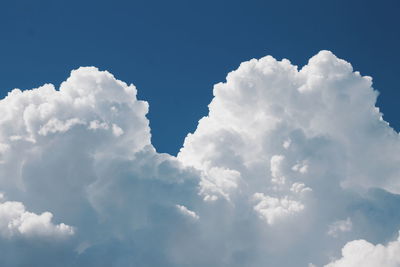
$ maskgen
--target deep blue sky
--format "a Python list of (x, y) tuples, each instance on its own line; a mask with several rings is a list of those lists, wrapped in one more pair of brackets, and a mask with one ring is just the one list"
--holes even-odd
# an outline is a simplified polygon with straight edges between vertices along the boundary
[(301, 67), (307, 62), (308, 58), (322, 49), (331, 50), (338, 56), (351, 62), (355, 69), (374, 78), (374, 87), (382, 93), (378, 102), (386, 120), (396, 129), (400, 129), (399, 103), (400, 19), (400, 2), (387, 0), (375, 1), (357, 0), (265, 1), (224, 1), (212, 0), (192, 1), (188, 0), (176, 1), (83, 1), (32, 0), (22, 1), (0, 1), (0, 96), (4, 97), (11, 88), (29, 89), (50, 82), (57, 86), (68, 77), (70, 71), (80, 66), (94, 65), (103, 70), (108, 70), (121, 80), (135, 84), (139, 89), (139, 98), (150, 102), (150, 120), (154, 144), (158, 151), (176, 154), (186, 134), (196, 128), (198, 119), (207, 114), (207, 104), (211, 101), (213, 84), (224, 80), (227, 73), (236, 68), (241, 61), (270, 54), (279, 59), (285, 57)]

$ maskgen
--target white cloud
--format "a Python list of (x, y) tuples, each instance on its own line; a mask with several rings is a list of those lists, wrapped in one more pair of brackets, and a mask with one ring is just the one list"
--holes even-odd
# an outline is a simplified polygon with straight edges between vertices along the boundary
[[(2, 202), (1, 207), (7, 207), (1, 229), (8, 238), (0, 239), (0, 250), (13, 257), (0, 258), (1, 266), (54, 266), (61, 262), (65, 266), (267, 266), (306, 266), (310, 263), (320, 266), (339, 254), (344, 243), (360, 237), (381, 244), (399, 230), (400, 214), (397, 210), (400, 201), (396, 193), (400, 192), (400, 144), (399, 135), (385, 123), (375, 105), (377, 94), (371, 86), (371, 79), (353, 71), (351, 65), (323, 50), (299, 70), (287, 60), (278, 61), (269, 56), (242, 63), (238, 69), (228, 74), (226, 82), (215, 85), (208, 116), (201, 119), (196, 130), (187, 136), (178, 157), (157, 153), (151, 143), (149, 122), (146, 118), (148, 103), (136, 99), (136, 88), (114, 78), (111, 74), (92, 67), (76, 69), (57, 91), (51, 84), (27, 91), (13, 90), (0, 104), (0, 189), (10, 198), (21, 202)], [(48, 237), (56, 234), (70, 237), (62, 240), (54, 239), (50, 248), (47, 244)], [(28, 235), (35, 236), (35, 242), (29, 241)], [(349, 218), (340, 222), (336, 218)], [(15, 250), (17, 244), (24, 249)]]
[(287, 149), (290, 147), (291, 141), (292, 140), (288, 139), (283, 142), (283, 146), (286, 150)]
[(364, 240), (355, 240), (348, 243), (343, 247), (342, 252), (342, 258), (334, 261), (324, 266), (327, 267), (356, 267), (360, 266), (367, 267), (375, 267), (379, 266), (390, 267), (395, 267), (400, 266), (400, 240), (397, 240), (390, 242), (386, 245), (379, 244), (375, 245), (368, 242)]
[(88, 128), (94, 130), (100, 129), (107, 130), (109, 129), (109, 125), (105, 122), (101, 122), (98, 120), (94, 120), (92, 121), (91, 121)]
[[(382, 120), (382, 115), (375, 106), (378, 93), (371, 87), (372, 79), (354, 72), (350, 64), (335, 57), (330, 51), (322, 51), (309, 60), (308, 64), (299, 70), (287, 60), (278, 61), (270, 56), (242, 63), (238, 69), (228, 74), (226, 82), (214, 85), (214, 97), (209, 106), (209, 114), (200, 120), (195, 133), (188, 134), (177, 158), (187, 166), (192, 166), (203, 171), (202, 181), (207, 180), (207, 171), (212, 168), (229, 169), (238, 173), (238, 186), (229, 190), (224, 184), (215, 185), (211, 191), (223, 191), (234, 204), (241, 207), (251, 207), (273, 228), (279, 229), (288, 224), (294, 224), (299, 231), (290, 236), (283, 230), (277, 238), (281, 244), (285, 239), (284, 255), (297, 255), (299, 246), (305, 246), (298, 239), (303, 231), (313, 237), (314, 243), (307, 244), (308, 250), (319, 251), (308, 262), (301, 258), (304, 265), (312, 262), (318, 265), (323, 263), (322, 258), (336, 253), (340, 240), (351, 238), (355, 233), (381, 240), (397, 230), (394, 222), (378, 236), (376, 228), (380, 223), (369, 214), (379, 209), (375, 201), (389, 201), (387, 197), (380, 196), (372, 201), (369, 189), (378, 188), (394, 193), (400, 192), (398, 178), (400, 174), (400, 144), (399, 135)], [(336, 241), (326, 234), (326, 225), (332, 224), (332, 218), (357, 216), (352, 222), (353, 228), (360, 224), (356, 231), (349, 231), (349, 224), (337, 225), (334, 232), (342, 237)], [(275, 266), (299, 266), (299, 262), (282, 264), (282, 259), (275, 262)], [(210, 187), (200, 183), (202, 192), (210, 191)], [(275, 249), (271, 258), (278, 257)], [(268, 236), (276, 234), (265, 230)]]
[(204, 196), (204, 200), (211, 201), (217, 200), (220, 195), (227, 200), (230, 200), (229, 196), (229, 192), (231, 192), (237, 188), (240, 178), (240, 173), (234, 170), (223, 168), (214, 167), (209, 169), (203, 173), (203, 178), (200, 182), (201, 189), (200, 190), (200, 194)]
[(83, 125), (86, 123), (76, 118), (69, 119), (64, 122), (57, 119), (58, 118), (53, 118), (48, 121), (44, 126), (42, 126), (38, 132), (41, 135), (45, 136), (49, 133), (54, 133), (58, 132), (63, 133), (67, 131), (72, 127), (76, 125), (83, 124)]
[(112, 126), (113, 134), (117, 137), (121, 136), (124, 132), (118, 125), (114, 124)]
[(307, 166), (306, 162), (302, 162), (304, 163), (298, 163), (292, 167), (292, 170), (300, 173), (303, 174), (307, 173), (308, 169), (308, 164)]
[(26, 211), (25, 207), (21, 202), (7, 201), (0, 203), (0, 235), (4, 238), (10, 238), (16, 235), (20, 235), (26, 237), (42, 237), (59, 238), (66, 237), (74, 235), (74, 228), (63, 223), (56, 225), (52, 223), (53, 214), (49, 212), (45, 212), (39, 215), (31, 212)]
[[(197, 214), (187, 209), (185, 216), (171, 210), (178, 205), (194, 207), (196, 202), (202, 201), (197, 190), (199, 179), (197, 171), (183, 169), (175, 158), (166, 154), (158, 154), (151, 144), (149, 122), (145, 116), (148, 110), (147, 102), (136, 100), (136, 88), (117, 80), (109, 73), (90, 67), (72, 71), (71, 75), (56, 91), (52, 84), (28, 91), (13, 90), (0, 103), (0, 131), (1, 154), (0, 175), (0, 187), (10, 199), (17, 199), (22, 202), (6, 202), (2, 204), (2, 233), (9, 238), (0, 240), (0, 250), (13, 252), (15, 261), (9, 263), (7, 258), (0, 259), (0, 266), (29, 265), (48, 266), (61, 264), (65, 266), (108, 265), (114, 265), (119, 261), (134, 260), (144, 261), (144, 255), (153, 251), (154, 261), (164, 258), (171, 263), (171, 255), (162, 256), (167, 246), (171, 250), (179, 245), (169, 244), (178, 238), (173, 233), (191, 223), (186, 217), (193, 215), (196, 219)], [(36, 243), (23, 242), (21, 251), (12, 251), (18, 237), (35, 237)], [(50, 237), (72, 236), (61, 241), (55, 238), (51, 248), (42, 244)], [(152, 232), (161, 234), (164, 241), (148, 241)], [(121, 254), (98, 252), (104, 250), (117, 249), (121, 249)], [(52, 214), (59, 220), (65, 223), (52, 223)], [(140, 250), (131, 246), (135, 242), (141, 243)], [(30, 212), (26, 211), (22, 203), (28, 203)], [(146, 266), (152, 266), (152, 259), (147, 259)], [(45, 260), (48, 254), (54, 255)], [(161, 219), (158, 214), (165, 214)]]
[[(267, 57), (242, 63), (238, 70), (229, 73), (226, 83), (220, 83), (214, 86), (214, 98), (209, 106), (210, 111), (208, 116), (201, 119), (195, 133), (188, 135), (178, 157), (185, 164), (204, 169), (215, 166), (246, 169), (256, 168), (275, 155), (292, 159), (294, 170), (304, 174), (310, 171), (311, 165), (319, 161), (316, 152), (322, 155), (336, 153), (338, 157), (345, 157), (347, 162), (346, 173), (337, 177), (343, 186), (380, 187), (395, 193), (398, 192), (396, 178), (399, 174), (398, 166), (400, 158), (394, 155), (399, 149), (398, 135), (381, 119), (381, 115), (375, 105), (377, 94), (371, 87), (371, 78), (353, 71), (350, 64), (337, 58), (329, 51), (323, 51), (309, 60), (309, 64), (299, 70), (287, 60), (277, 61), (271, 57)], [(385, 155), (365, 166), (364, 162), (378, 154)], [(387, 166), (384, 178), (376, 179), (381, 174), (382, 166)], [(283, 149), (278, 145), (289, 141)], [(307, 162), (307, 164), (295, 165), (300, 162)], [(312, 143), (322, 143), (317, 147)], [(339, 163), (336, 159), (331, 165)], [(321, 151), (326, 148), (333, 151)]]

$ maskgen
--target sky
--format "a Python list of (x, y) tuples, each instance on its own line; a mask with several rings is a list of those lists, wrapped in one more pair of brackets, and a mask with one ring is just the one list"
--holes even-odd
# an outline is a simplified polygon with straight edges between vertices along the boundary
[(397, 83), (400, 39), (398, 14), (400, 7), (399, 1), (346, 1), (342, 0), (334, 1), (182, 1), (74, 1), (3, 1), (0, 6), (0, 96), (4, 97), (12, 88), (30, 89), (50, 82), (57, 86), (68, 77), (71, 70), (83, 66), (95, 66), (102, 70), (108, 70), (121, 80), (135, 84), (139, 89), (139, 98), (151, 103), (149, 116), (152, 132), (152, 139), (157, 151), (176, 155), (187, 133), (195, 130), (199, 119), (207, 114), (207, 104), (211, 101), (213, 84), (225, 81), (226, 73), (238, 67), (239, 63), (250, 59), (271, 55), (278, 59), (287, 58), (294, 64), (300, 67), (306, 64), (308, 59), (319, 51), (326, 49), (351, 62), (355, 69), (374, 78), (374, 88), (381, 92), (378, 102), (386, 120), (396, 129), (400, 129), (397, 103), (400, 96)]
[(212, 2), (101, 2), (14, 1), (0, 4), (0, 221), (0, 266), (11, 267), (33, 266), (98, 267), (160, 266), (171, 267), (260, 267), (395, 267), (400, 266), (400, 119), (396, 112), (398, 44), (397, 18), (398, 8), (396, 2), (341, 1), (289, 2), (248, 1)]

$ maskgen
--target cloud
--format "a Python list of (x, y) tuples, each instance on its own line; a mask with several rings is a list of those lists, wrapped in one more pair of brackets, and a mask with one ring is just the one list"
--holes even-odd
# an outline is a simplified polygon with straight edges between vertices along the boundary
[(182, 213), (182, 214), (191, 218), (198, 221), (199, 217), (195, 212), (190, 210), (184, 206), (182, 205), (176, 205), (176, 206), (180, 213)]
[(50, 133), (62, 132), (66, 132), (67, 131), (72, 127), (79, 124), (85, 124), (85, 122), (81, 121), (80, 120), (76, 118), (68, 119), (67, 121), (63, 122), (55, 118), (56, 119), (51, 119), (43, 126), (42, 126), (38, 132), (41, 135), (45, 136)]
[(348, 243), (343, 247), (342, 252), (342, 258), (334, 261), (324, 266), (329, 267), (354, 267), (358, 266), (371, 267), (380, 266), (391, 267), (400, 266), (400, 240), (396, 240), (388, 243), (386, 246), (381, 244), (374, 245), (364, 240), (355, 240)]
[(282, 174), (281, 167), (283, 160), (284, 162), (285, 157), (281, 155), (275, 155), (271, 157), (270, 164), (271, 167), (270, 167), (272, 178), (271, 182), (273, 183), (280, 184), (285, 184), (286, 180), (284, 175)]
[[(178, 155), (178, 159), (186, 165), (202, 170), (202, 181), (209, 179), (209, 170), (216, 168), (236, 173), (235, 187), (227, 186), (221, 181), (226, 176), (213, 176), (213, 186), (201, 186), (200, 194), (206, 195), (223, 196), (242, 208), (256, 211), (257, 217), (270, 226), (259, 234), (272, 243), (282, 244), (273, 249), (267, 246), (261, 249), (271, 258), (280, 257), (278, 251), (285, 255), (298, 257), (297, 262), (280, 259), (272, 260), (272, 266), (293, 266), (306, 265), (310, 262), (322, 264), (325, 257), (333, 257), (343, 241), (359, 236), (382, 241), (399, 229), (399, 218), (390, 218), (392, 222), (387, 230), (376, 231), (382, 224), (372, 217), (380, 209), (387, 217), (393, 217), (384, 210), (398, 202), (397, 198), (379, 196), (372, 200), (376, 188), (381, 188), (386, 195), (394, 196), (399, 193), (400, 159), (398, 155), (400, 150), (399, 135), (382, 119), (382, 115), (375, 105), (378, 94), (372, 87), (372, 79), (354, 71), (349, 63), (338, 58), (329, 51), (322, 51), (309, 60), (308, 64), (299, 70), (286, 59), (279, 61), (270, 56), (242, 63), (238, 69), (228, 74), (226, 82), (214, 85), (214, 97), (209, 106), (209, 114), (201, 119), (195, 132), (188, 135)], [(299, 256), (299, 246), (304, 247), (304, 235), (312, 236), (313, 242), (307, 245), (304, 252), (319, 251), (307, 261)], [(327, 229), (333, 235), (341, 235), (335, 240), (326, 235)], [(343, 223), (336, 220), (343, 217), (348, 219)], [(297, 232), (283, 230), (293, 229), (294, 224)], [(259, 265), (266, 265), (261, 259)], [(279, 242), (270, 237), (275, 236)]]
[(346, 232), (351, 231), (352, 227), (352, 223), (349, 217), (345, 220), (339, 220), (332, 223), (329, 227), (327, 234), (332, 236), (335, 237), (341, 232)]
[(53, 214), (49, 212), (45, 212), (39, 215), (25, 210), (25, 206), (20, 202), (7, 201), (0, 203), (0, 235), (4, 238), (11, 238), (15, 235), (20, 235), (26, 237), (40, 237), (61, 238), (70, 236), (74, 234), (74, 228), (63, 223), (55, 225), (51, 222)]
[(25, 92), (15, 88), (0, 103), (0, 188), (11, 201), (1, 202), (0, 249), (8, 256), (0, 259), (1, 266), (222, 266), (320, 266), (339, 256), (340, 250), (348, 241), (362, 239), (375, 243), (384, 243), (400, 229), (399, 205), (400, 143), (399, 136), (384, 120), (375, 104), (378, 93), (372, 88), (372, 78), (354, 72), (350, 64), (327, 51), (321, 51), (299, 70), (286, 59), (279, 61), (269, 56), (242, 63), (238, 69), (229, 73), (225, 82), (214, 85), (214, 97), (209, 106), (209, 114), (200, 120), (197, 129), (188, 135), (177, 157), (157, 152), (151, 142), (147, 102), (136, 99), (136, 87), (118, 80), (110, 73), (92, 67), (78, 68), (57, 90), (51, 83)]
[(291, 200), (286, 197), (280, 199), (267, 196), (262, 193), (255, 193), (252, 198), (258, 203), (254, 206), (254, 210), (258, 212), (262, 218), (266, 220), (268, 224), (273, 224), (280, 219), (302, 211), (304, 209), (304, 205), (296, 201)]

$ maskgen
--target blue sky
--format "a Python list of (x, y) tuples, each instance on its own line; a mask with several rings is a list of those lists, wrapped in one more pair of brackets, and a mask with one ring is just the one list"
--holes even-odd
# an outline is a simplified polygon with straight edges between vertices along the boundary
[(364, 75), (371, 75), (374, 80), (374, 88), (381, 92), (378, 103), (387, 120), (396, 130), (400, 128), (397, 103), (400, 96), (398, 83), (400, 54), (400, 16), (400, 5), (398, 1), (347, 1), (342, 0), (330, 1), (236, 1), (30, 1), (2, 1), (0, 5), (0, 94), (3, 98), (11, 88), (29, 89), (50, 82), (57, 86), (68, 76), (70, 71), (80, 66), (96, 66), (103, 70), (108, 70), (121, 80), (135, 84), (138, 88), (139, 98), (150, 102), (150, 119), (153, 143), (158, 151), (174, 154), (179, 150), (187, 133), (195, 130), (198, 119), (207, 114), (207, 104), (211, 101), (213, 84), (224, 81), (228, 72), (237, 68), (240, 62), (270, 54), (279, 59), (286, 57), (294, 64), (303, 66), (311, 56), (323, 49), (332, 50), (337, 56), (347, 60)]

